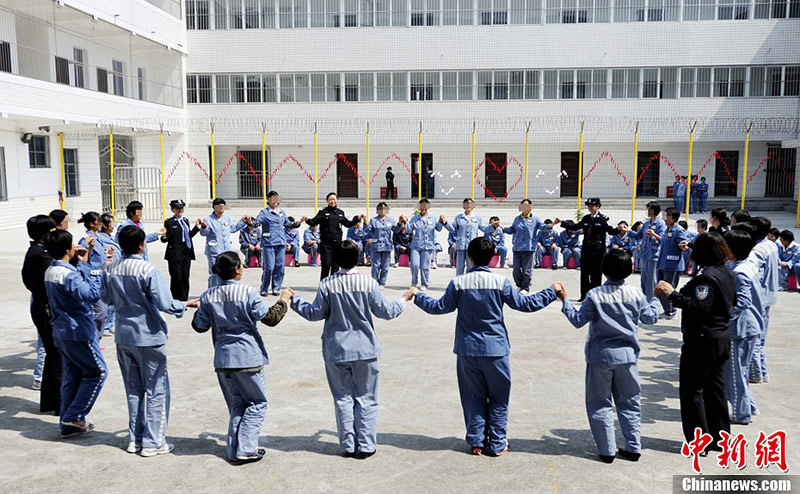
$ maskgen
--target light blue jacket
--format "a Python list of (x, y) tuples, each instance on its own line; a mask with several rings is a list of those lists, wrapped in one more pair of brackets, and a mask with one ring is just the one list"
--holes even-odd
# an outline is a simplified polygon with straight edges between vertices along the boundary
[(537, 243), (540, 243), (543, 247), (547, 249), (551, 248), (555, 244), (557, 244), (558, 236), (553, 229), (551, 225), (547, 225), (542, 229), (540, 230), (537, 236)]
[(51, 322), (53, 327), (53, 336), (56, 340), (69, 341), (90, 341), (96, 338), (96, 331), (91, 304), (95, 303), (100, 298), (100, 277), (91, 275), (91, 268), (89, 264), (82, 262), (78, 262), (78, 268), (59, 260), (54, 260), (46, 271), (44, 280), (49, 304)]
[(659, 257), (660, 242), (654, 238), (649, 237), (646, 233), (650, 228), (659, 236), (663, 236), (666, 229), (666, 224), (663, 219), (659, 218), (655, 220), (648, 218), (643, 224), (638, 232), (630, 231), (629, 234), (633, 240), (638, 240), (640, 248), (640, 259), (646, 261), (658, 261)]
[(571, 236), (567, 230), (563, 230), (558, 234), (557, 241), (557, 245), (561, 248), (568, 248), (572, 249), (578, 247), (580, 238), (580, 232), (574, 231)]
[(612, 236), (610, 240), (610, 246), (616, 246), (625, 250), (630, 253), (635, 249), (634, 242), (630, 234), (625, 234), (624, 237), (622, 233)]
[(467, 250), (470, 241), (477, 237), (479, 232), (482, 232), (486, 225), (480, 216), (473, 214), (468, 217), (465, 213), (461, 213), (456, 216), (452, 222), (449, 222), (443, 225), (448, 231), (454, 233), (456, 238), (457, 250)]
[[(117, 228), (114, 240), (118, 243), (119, 239), (119, 235), (122, 230), (128, 226), (134, 226), (143, 230), (144, 231), (143, 225), (141, 223), (137, 223), (129, 218), (122, 223)], [(147, 254), (148, 250), (146, 244), (154, 242), (159, 239), (159, 235), (156, 233), (146, 234), (145, 241), (145, 247), (143, 257), (146, 260), (148, 260), (148, 256)]]
[(433, 217), (430, 212), (424, 217), (419, 214), (414, 215), (408, 223), (406, 229), (412, 236), (411, 249), (419, 251), (424, 250), (435, 250), (436, 238), (436, 232), (442, 230), (443, 225), (438, 219)]
[(308, 227), (304, 232), (303, 237), (304, 246), (307, 241), (316, 241), (318, 244), (320, 241), (320, 235), (318, 229), (316, 232), (312, 230), (312, 228)]
[(664, 232), (661, 237), (658, 265), (659, 270), (684, 272), (686, 268), (684, 256), (684, 252), (679, 246), (680, 242), (689, 242), (689, 235), (681, 226), (676, 223), (670, 228)]
[(773, 305), (777, 302), (777, 298), (780, 266), (778, 258), (778, 249), (774, 242), (770, 241), (765, 237), (754, 246), (749, 257), (749, 258), (759, 269), (760, 284), (762, 295), (762, 300), (764, 307), (769, 307)]
[(288, 220), (288, 216), (283, 209), (279, 208), (276, 211), (269, 207), (261, 210), (254, 221), (261, 226), (262, 235), (261, 240), (262, 247), (275, 247), (284, 246), (288, 243), (286, 237), (286, 229), (295, 228), (299, 226), (299, 222), (292, 223)]
[(599, 287), (590, 290), (577, 311), (568, 299), (562, 302), (562, 311), (573, 326), (579, 328), (588, 323), (590, 324), (585, 347), (585, 360), (590, 364), (618, 365), (636, 363), (640, 352), (637, 334), (639, 322), (650, 325), (655, 324), (658, 320), (661, 307), (659, 299), (654, 297), (649, 303), (641, 288), (625, 284), (623, 280), (613, 281), (609, 280)]
[(113, 247), (114, 253), (112, 259), (117, 260), (121, 258), (122, 254), (121, 249), (118, 243), (109, 235), (103, 232), (96, 232), (95, 236), (97, 243), (104, 249), (108, 247)]
[(223, 213), (219, 219), (213, 212), (203, 220), (207, 226), (200, 229), (200, 235), (206, 237), (205, 252), (206, 256), (217, 256), (232, 249), (230, 234), (237, 232), (248, 225), (240, 219), (237, 223), (233, 223), (231, 218), (227, 213)]
[(164, 345), (167, 340), (167, 324), (160, 312), (168, 313), (179, 318), (183, 316), (186, 307), (184, 302), (173, 300), (169, 287), (163, 274), (152, 264), (143, 259), (141, 255), (131, 255), (107, 265), (102, 276), (102, 300), (108, 304), (114, 305), (116, 311), (115, 326), (115, 342), (119, 344), (142, 347)]
[(743, 339), (761, 334), (764, 326), (763, 309), (764, 309), (761, 298), (761, 293), (758, 287), (760, 280), (757, 266), (749, 258), (729, 265), (732, 269), (736, 278), (736, 298), (730, 322), (731, 338), (736, 339)]
[(322, 351), (325, 362), (346, 362), (373, 359), (381, 355), (382, 351), (375, 332), (372, 315), (384, 319), (394, 319), (402, 313), (405, 306), (405, 300), (389, 302), (383, 295), (376, 281), (369, 276), (353, 271), (340, 271), (320, 281), (315, 300), (310, 304), (297, 295), (292, 296), (291, 306), (299, 315), (310, 321), (325, 320), (322, 337)]
[(505, 234), (502, 228), (497, 229), (491, 224), (484, 228), (484, 235), (490, 238), (495, 245), (496, 246), (505, 246)]
[(371, 251), (380, 252), (392, 251), (393, 247), (393, 239), (394, 233), (397, 229), (397, 222), (393, 217), (386, 216), (382, 221), (379, 216), (374, 216), (369, 222), (366, 227), (366, 231), (372, 240)]
[(527, 218), (523, 218), (521, 214), (515, 217), (511, 226), (504, 228), (504, 233), (508, 234), (512, 234), (512, 250), (515, 252), (535, 252), (539, 229), (540, 230), (546, 225), (536, 216), (531, 213)]
[(445, 314), (457, 310), (454, 353), (461, 356), (480, 357), (499, 357), (508, 355), (510, 351), (508, 332), (503, 317), (503, 308), (505, 304), (513, 309), (523, 312), (533, 312), (544, 308), (556, 299), (556, 293), (551, 287), (537, 293), (525, 296), (521, 295), (508, 278), (491, 272), (488, 267), (471, 267), (466, 274), (457, 277), (449, 283), (443, 296), (437, 300), (421, 292), (415, 296), (415, 304), (428, 314)]

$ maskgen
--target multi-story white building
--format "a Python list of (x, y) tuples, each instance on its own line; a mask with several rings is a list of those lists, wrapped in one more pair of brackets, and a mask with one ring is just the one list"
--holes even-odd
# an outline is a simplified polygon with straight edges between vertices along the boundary
[[(688, 173), (690, 124), (696, 121), (692, 169), (709, 180), (712, 197), (738, 196), (747, 182), (747, 197), (796, 197), (798, 180), (797, 149), (800, 145), (800, 0), (185, 0), (0, 0), (0, 201), (0, 227), (20, 224), (30, 214), (58, 206), (58, 191), (63, 191), (70, 212), (111, 207), (109, 133), (114, 133), (116, 207), (135, 197), (145, 197), (157, 211), (160, 165), (159, 130), (164, 127), (166, 194), (202, 204), (211, 196), (210, 176), (214, 177), (216, 195), (228, 198), (260, 198), (262, 166), (272, 188), (289, 197), (313, 197), (315, 150), (321, 196), (332, 190), (344, 197), (380, 196), (386, 167), (393, 166), (400, 198), (416, 196), (415, 174), (422, 133), (423, 194), (438, 198), (470, 195), (473, 162), (477, 170), (476, 196), (523, 198), (523, 166), (527, 156), (529, 196), (539, 199), (577, 195), (581, 125), (583, 121), (583, 196), (630, 197), (634, 185), (639, 196), (666, 196), (675, 176)], [(752, 121), (747, 174), (744, 178), (745, 132)], [(61, 132), (64, 140), (65, 184), (61, 187)], [(637, 165), (634, 171), (634, 133), (639, 121)], [(369, 156), (366, 144), (367, 125), (370, 129)]]

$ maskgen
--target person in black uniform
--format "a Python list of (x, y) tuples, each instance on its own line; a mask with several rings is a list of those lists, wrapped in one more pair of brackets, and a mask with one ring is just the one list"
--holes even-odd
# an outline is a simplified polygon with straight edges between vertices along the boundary
[(164, 259), (168, 262), (168, 266), (170, 277), (170, 290), (173, 298), (182, 301), (188, 301), (189, 291), (190, 267), (195, 258), (192, 239), (199, 231), (200, 219), (191, 230), (189, 222), (183, 215), (185, 207), (185, 202), (179, 199), (170, 201), (170, 206), (174, 216), (165, 220), (164, 224), (165, 234), (160, 237), (162, 242), (167, 243)]
[[(588, 198), (585, 204), (590, 212), (574, 225), (574, 231), (583, 230), (583, 237), (581, 261), (581, 295), (579, 301), (583, 301), (588, 291), (602, 284), (602, 274), (601, 270), (603, 259), (606, 253), (606, 234), (615, 235), (620, 233), (619, 229), (608, 225), (609, 218), (599, 212), (602, 203), (599, 198)], [(560, 219), (556, 218), (554, 223), (560, 223)]]
[(386, 199), (396, 199), (394, 192), (394, 179), (395, 177), (392, 171), (392, 167), (388, 167), (385, 175), (386, 181)]
[(730, 421), (725, 384), (725, 367), (730, 357), (731, 343), (729, 323), (736, 294), (736, 277), (725, 261), (732, 258), (730, 250), (724, 239), (719, 233), (701, 233), (695, 240), (690, 258), (700, 269), (699, 273), (678, 291), (665, 281), (660, 281), (655, 288), (655, 295), (663, 294), (668, 296), (675, 307), (682, 309), (681, 320), (683, 343), (681, 350), (679, 374), (679, 390), (683, 433), (687, 442), (694, 440), (694, 430), (698, 428), (714, 437), (709, 449), (721, 450), (716, 443), (721, 439), (720, 431), (730, 432)]
[(342, 242), (342, 226), (349, 228), (355, 225), (364, 218), (355, 215), (352, 220), (348, 220), (343, 211), (337, 207), (338, 196), (332, 192), (325, 196), (328, 206), (320, 210), (314, 217), (307, 220), (306, 223), (310, 226), (314, 226), (319, 225), (320, 237), (319, 253), (320, 253), (322, 266), (320, 278), (321, 280), (338, 271), (338, 267), (333, 257), (334, 247)]
[(40, 395), (40, 412), (52, 412), (56, 415), (60, 414), (62, 365), (60, 353), (54, 342), (48, 300), (44, 280), (45, 272), (54, 260), (45, 249), (42, 241), (45, 235), (57, 226), (55, 221), (48, 215), (38, 215), (27, 219), (27, 231), (31, 240), (30, 245), (25, 257), (22, 269), (22, 279), (25, 286), (31, 293), (30, 311), (32, 320), (40, 336), (46, 352)]

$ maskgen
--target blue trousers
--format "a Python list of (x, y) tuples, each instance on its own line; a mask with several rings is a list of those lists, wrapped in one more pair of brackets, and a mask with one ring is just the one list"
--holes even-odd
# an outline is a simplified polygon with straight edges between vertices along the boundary
[(220, 284), (220, 280), (218, 276), (212, 272), (212, 267), (215, 263), (217, 255), (207, 255), (209, 277), (208, 280), (208, 288), (211, 288)]
[(46, 354), (46, 351), (41, 339), (37, 331), (37, 357), (36, 362), (34, 368), (33, 377), (34, 381), (41, 383), (43, 376), (43, 372)]
[(107, 316), (105, 324), (103, 328), (103, 333), (110, 333), (114, 330), (115, 320), (115, 309), (113, 305), (107, 305)]
[(472, 447), (489, 448), (496, 453), (503, 450), (507, 444), (508, 408), (511, 384), (511, 378), (509, 357), (471, 357), (458, 355), (457, 360), (457, 373), (460, 397), (466, 428), (466, 441)]
[(387, 281), (388, 274), (390, 266), (391, 255), (391, 251), (372, 251), (372, 268), (371, 266), (372, 277), (378, 282), (380, 286), (385, 286)]
[(129, 441), (141, 443), (144, 448), (158, 448), (165, 445), (170, 405), (170, 389), (167, 368), (166, 345), (143, 347), (117, 344), (117, 356), (126, 393), (129, 416)]
[[(659, 281), (663, 280), (670, 284), (672, 287), (677, 288), (681, 272), (676, 271), (658, 270), (658, 279)], [(663, 294), (659, 295), (659, 297), (665, 314), (672, 316), (677, 313), (677, 308), (674, 307), (669, 297)]]
[(617, 451), (614, 425), (613, 408), (616, 405), (617, 415), (625, 444), (624, 449), (630, 452), (637, 453), (641, 451), (641, 437), (640, 433), (641, 423), (641, 386), (636, 363), (614, 365), (594, 364), (586, 364), (586, 408), (593, 437), (599, 454), (613, 457)]
[(641, 251), (639, 250), (634, 249), (633, 254), (634, 270), (641, 270)]
[(274, 291), (280, 291), (284, 277), (285, 271), (285, 245), (273, 246), (266, 246), (262, 245), (262, 269), (261, 292), (270, 292), (270, 285)]
[(769, 322), (769, 314), (770, 306), (766, 306), (764, 309), (764, 329), (760, 336), (756, 342), (753, 356), (750, 367), (750, 377), (757, 380), (761, 379), (768, 374), (767, 364), (767, 360), (765, 352), (765, 344), (768, 332)]
[(347, 362), (326, 362), (326, 374), (329, 386), (334, 400), (340, 446), (340, 452), (353, 452), (358, 451), (367, 453), (376, 451), (378, 404), (378, 377), (379, 373), (377, 359), (371, 359)]
[(259, 434), (263, 425), (268, 405), (263, 369), (258, 372), (218, 372), (217, 377), (230, 414), (229, 426), (227, 436), (227, 457), (232, 460), (239, 456), (248, 456), (257, 452)]
[(570, 258), (574, 257), (576, 262), (576, 268), (580, 269), (581, 265), (581, 247), (564, 247), (560, 249), (563, 260), (563, 266), (568, 266)]
[(465, 271), (467, 266), (468, 250), (457, 250), (456, 257), (456, 276), (462, 275)]
[(453, 248), (452, 246), (448, 246), (448, 254), (450, 262), (450, 266), (453, 267), (456, 265), (456, 261), (457, 249)]
[(291, 251), (288, 251), (288, 247), (286, 253), (292, 256), (293, 262), (294, 260), (294, 265), (298, 265), (299, 263), (298, 255), (299, 253), (299, 245), (297, 244), (286, 244), (291, 246)]
[(728, 398), (732, 406), (732, 419), (738, 422), (751, 422), (751, 413), (756, 409), (755, 402), (749, 388), (749, 369), (758, 336), (754, 335), (748, 338), (731, 340), (731, 357), (725, 369), (725, 380)]
[[(65, 422), (82, 422), (90, 412), (108, 375), (108, 368), (100, 350), (98, 340), (94, 338), (89, 341), (71, 341), (55, 339), (55, 343), (62, 357), (62, 373), (60, 421)], [(61, 434), (67, 434), (75, 431), (73, 427), (61, 425)]]
[(658, 274), (657, 266), (658, 262), (657, 260), (651, 260), (641, 259), (641, 274), (640, 278), (641, 282), (641, 288), (648, 300), (648, 302), (655, 298), (654, 289), (657, 282)]
[(504, 245), (496, 245), (495, 247), (497, 254), (499, 257), (499, 265), (500, 267), (504, 267), (506, 266), (506, 262), (508, 250)]
[(551, 255), (552, 259), (552, 266), (557, 268), (558, 262), (558, 246), (554, 244), (548, 247), (544, 245), (537, 248), (536, 253), (536, 258), (535, 263), (537, 267), (541, 266), (542, 257), (547, 254)]
[(428, 287), (429, 281), (430, 260), (434, 253), (434, 249), (428, 250), (420, 250), (410, 249), (409, 261), (411, 273), (411, 285), (416, 287), (418, 280), (421, 282), (421, 286)]
[(533, 258), (534, 252), (530, 251), (513, 251), (513, 279), (518, 289), (523, 290), (530, 290)]
[(304, 252), (305, 252), (311, 256), (311, 262), (308, 264), (311, 266), (316, 266), (316, 260), (319, 248), (319, 244), (314, 244), (308, 245), (310, 244), (304, 244), (302, 248)]
[(699, 212), (706, 212), (707, 210), (708, 198), (707, 194), (706, 196), (701, 196), (699, 199)]

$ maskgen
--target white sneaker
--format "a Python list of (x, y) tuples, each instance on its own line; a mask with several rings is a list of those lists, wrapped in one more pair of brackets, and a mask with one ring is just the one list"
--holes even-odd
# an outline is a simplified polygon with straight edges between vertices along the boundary
[(381, 285), (380, 288), (380, 290), (385, 290), (385, 286)]
[(126, 451), (128, 453), (134, 454), (139, 453), (142, 451), (142, 443), (140, 442), (130, 441), (127, 446)]
[(523, 295), (527, 296), (529, 293), (529, 291), (524, 289), (522, 290), (520, 290), (520, 294)]
[(422, 286), (419, 290), (423, 292), (427, 291), (428, 287), (424, 286)]
[(32, 389), (35, 390), (40, 390), (41, 388), (41, 381), (38, 380), (34, 380), (32, 385)]
[(141, 457), (150, 457), (165, 454), (171, 453), (174, 449), (174, 444), (168, 443), (165, 442), (161, 447), (157, 448), (142, 448), (141, 453)]

